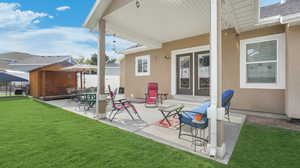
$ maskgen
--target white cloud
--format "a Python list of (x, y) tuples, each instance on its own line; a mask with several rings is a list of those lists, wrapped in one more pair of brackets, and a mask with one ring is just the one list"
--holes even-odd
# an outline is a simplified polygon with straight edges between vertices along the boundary
[(47, 17), (48, 15), (49, 14), (45, 13), (34, 12), (30, 10), (22, 11), (19, 9), (21, 5), (17, 3), (1, 3), (0, 1), (0, 14), (1, 12), (0, 19), (0, 28), (12, 28), (10, 27), (17, 28), (24, 28), (31, 25), (33, 22), (39, 18)]
[[(43, 17), (53, 18), (53, 16), (43, 13), (39, 13), (31, 11), (23, 11), (19, 10), (20, 5), (16, 3), (0, 3), (0, 53), (9, 52), (24, 52), (32, 54), (49, 56), (54, 55), (68, 55), (76, 57), (80, 56), (89, 57), (93, 54), (98, 52), (98, 47), (97, 45), (98, 41), (97, 34), (88, 31), (87, 29), (79, 27), (61, 27), (39, 28), (38, 25)], [(106, 53), (112, 57), (117, 57), (117, 54), (111, 50), (114, 48), (118, 50), (125, 49), (133, 44), (123, 39), (117, 39), (112, 36), (107, 36), (106, 46), (107, 48)], [(116, 40), (116, 43), (112, 42)]]
[(57, 7), (56, 9), (57, 11), (61, 11), (70, 10), (72, 8), (69, 6), (60, 6), (62, 7)]
[(96, 34), (91, 33), (87, 30), (83, 28), (67, 27), (52, 27), (54, 28), (38, 29), (33, 29), (24, 31), (20, 31), (0, 32), (0, 52), (9, 52), (14, 51), (23, 52), (40, 55), (70, 55), (75, 57), (79, 56), (83, 56), (88, 57), (94, 53), (97, 53), (97, 38)]
[(34, 20), (33, 23), (36, 24), (40, 23), (40, 20)]
[[(31, 54), (52, 56), (57, 55), (69, 55), (75, 57), (81, 56), (88, 57), (95, 53), (98, 53), (98, 38), (96, 33), (90, 33), (87, 29), (83, 28), (71, 27), (52, 27), (54, 28), (34, 29), (29, 29), (25, 31), (0, 31), (0, 52), (13, 52), (13, 51), (30, 53)], [(106, 36), (106, 54), (112, 58), (116, 58), (121, 55), (116, 53), (111, 49), (114, 47), (113, 40), (117, 38), (110, 36)], [(115, 47), (118, 51), (126, 48), (134, 44), (123, 39), (117, 39)]]

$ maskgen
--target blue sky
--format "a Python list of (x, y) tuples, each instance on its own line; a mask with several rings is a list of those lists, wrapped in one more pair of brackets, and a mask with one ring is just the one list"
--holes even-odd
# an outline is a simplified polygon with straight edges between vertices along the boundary
[(261, 0), (260, 4), (261, 6), (265, 6), (269, 5), (280, 2), (282, 0)]
[[(0, 0), (0, 53), (15, 51), (41, 55), (70, 55), (75, 57), (82, 56), (88, 57), (94, 53), (97, 53), (97, 34), (90, 32), (82, 26), (86, 17), (94, 4), (95, 0)], [(114, 57), (118, 56), (113, 51), (114, 47), (119, 51), (131, 46), (134, 45), (133, 43), (107, 35), (106, 39), (107, 41), (107, 55)], [(113, 44), (114, 39), (116, 39), (116, 44), (114, 45)]]

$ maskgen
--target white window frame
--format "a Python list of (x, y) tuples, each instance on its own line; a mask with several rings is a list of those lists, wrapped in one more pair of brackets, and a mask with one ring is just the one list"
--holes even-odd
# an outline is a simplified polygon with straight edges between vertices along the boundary
[[(150, 71), (150, 55), (146, 55), (144, 56), (137, 56), (135, 59), (135, 75), (138, 76), (149, 76), (151, 74)], [(138, 72), (138, 61), (140, 60), (144, 60), (146, 59), (147, 61), (147, 72)]]
[[(286, 89), (286, 79), (285, 75), (286, 65), (285, 58), (286, 60), (286, 50), (285, 35), (286, 34), (282, 33), (280, 34), (270, 35), (261, 37), (253, 38), (242, 40), (240, 42), (240, 88), (245, 88), (264, 89)], [(277, 63), (276, 82), (274, 83), (247, 83), (247, 59), (246, 48), (247, 44), (257, 43), (269, 41), (273, 41), (274, 40), (278, 41), (277, 42)], [(258, 61), (261, 62), (265, 62), (263, 61)]]

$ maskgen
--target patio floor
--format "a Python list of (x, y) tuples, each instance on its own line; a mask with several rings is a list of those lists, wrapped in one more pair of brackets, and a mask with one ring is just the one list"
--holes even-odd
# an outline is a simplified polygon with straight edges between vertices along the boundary
[[(158, 122), (163, 118), (162, 114), (158, 110), (158, 108), (147, 108), (142, 104), (134, 104), (142, 119), (143, 120), (131, 120), (128, 114), (124, 112), (117, 116), (114, 121), (104, 120), (100, 120), (100, 122), (117, 127), (124, 130), (146, 137), (158, 142), (198, 155), (204, 157), (209, 158), (204, 148), (198, 147), (195, 152), (191, 142), (191, 138), (187, 136), (183, 136), (179, 140), (178, 135), (178, 129), (176, 126), (169, 128), (159, 126)], [(228, 163), (232, 154), (235, 145), (238, 139), (240, 132), (242, 126), (245, 121), (246, 116), (241, 114), (232, 113), (230, 117), (230, 121), (225, 121), (225, 132), (226, 154), (224, 159), (220, 160), (216, 158), (216, 161), (226, 164)], [(79, 108), (77, 103), (67, 99), (62, 100), (44, 101), (47, 103), (64, 109), (89, 118), (94, 119), (95, 109), (91, 109), (87, 112), (82, 109), (84, 108)], [(175, 100), (168, 100), (164, 102), (164, 105), (184, 104), (184, 110), (190, 110), (197, 106), (195, 103), (192, 103)], [(190, 131), (190, 128), (186, 127), (183, 127), (183, 131)], [(110, 112), (110, 105), (107, 106), (107, 112)], [(208, 135), (208, 129), (206, 129), (206, 135)]]

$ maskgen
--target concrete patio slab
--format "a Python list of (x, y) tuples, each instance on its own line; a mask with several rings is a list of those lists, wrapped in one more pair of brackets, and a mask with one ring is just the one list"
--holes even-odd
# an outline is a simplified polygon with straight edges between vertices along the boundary
[[(139, 120), (135, 115), (136, 120), (131, 119), (127, 112), (123, 112), (116, 116), (116, 117), (113, 121), (105, 120), (99, 120), (99, 122), (113, 126), (136, 134), (173, 147), (204, 157), (209, 158), (205, 149), (205, 147), (197, 147), (196, 150), (192, 144), (192, 139), (188, 136), (182, 136), (179, 140), (178, 135), (178, 129), (176, 126), (169, 128), (162, 127), (157, 124), (163, 117), (160, 111), (158, 111), (158, 108), (147, 108), (142, 104), (138, 104), (134, 104), (142, 119), (143, 120)], [(238, 139), (242, 126), (245, 121), (246, 116), (242, 114), (232, 113), (230, 116), (230, 121), (226, 120), (224, 125), (226, 149), (226, 153), (225, 158), (221, 160), (212, 158), (210, 158), (222, 163), (227, 164), (229, 161), (235, 145)], [(66, 100), (58, 100), (48, 101), (44, 102), (64, 109), (89, 118), (91, 119), (95, 119), (95, 109), (93, 108), (88, 111), (84, 111), (84, 109), (79, 107), (77, 103), (70, 100), (64, 99)], [(182, 101), (174, 100), (168, 100), (163, 103), (167, 106), (176, 104), (180, 103), (185, 105), (184, 110), (192, 110), (197, 105), (193, 103), (186, 103)], [(184, 126), (182, 131), (189, 133), (190, 131), (190, 126)], [(108, 105), (107, 110), (107, 115), (111, 111), (111, 107), (112, 106)], [(206, 129), (204, 134), (208, 135), (208, 129)]]

